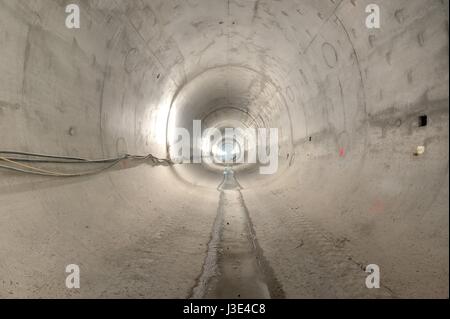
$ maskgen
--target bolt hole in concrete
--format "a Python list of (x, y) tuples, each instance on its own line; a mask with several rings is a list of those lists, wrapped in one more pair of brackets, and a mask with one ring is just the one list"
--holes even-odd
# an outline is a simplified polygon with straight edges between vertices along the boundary
[(428, 118), (427, 115), (423, 115), (419, 116), (418, 120), (419, 124), (419, 127), (423, 127), (427, 126), (428, 122)]

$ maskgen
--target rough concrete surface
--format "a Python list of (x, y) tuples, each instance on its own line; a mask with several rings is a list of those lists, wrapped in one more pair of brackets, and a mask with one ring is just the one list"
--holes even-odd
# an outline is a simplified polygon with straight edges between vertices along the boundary
[[(208, 297), (321, 298), (449, 298), (449, 268), (448, 55), (448, 1), (440, 0), (142, 0), (136, 1), (0, 0), (0, 151), (16, 151), (98, 159), (134, 154), (167, 158), (172, 144), (170, 134), (174, 127), (184, 127), (192, 132), (192, 120), (202, 120), (207, 127), (279, 128), (279, 170), (273, 175), (260, 175), (256, 164), (232, 167), (236, 181), (224, 183), (224, 167), (201, 164), (170, 165), (132, 165), (126, 162), (97, 175), (67, 178), (31, 175), (0, 169), (0, 298), (171, 298)], [(381, 266), (381, 289), (366, 289), (364, 268), (371, 263)], [(81, 266), (81, 289), (67, 290), (65, 267), (71, 263)], [(65, 7), (71, 2), (80, 5), (81, 29), (67, 29)], [(381, 10), (380, 29), (366, 29), (366, 5), (377, 2)], [(229, 220), (238, 222), (227, 229)]]

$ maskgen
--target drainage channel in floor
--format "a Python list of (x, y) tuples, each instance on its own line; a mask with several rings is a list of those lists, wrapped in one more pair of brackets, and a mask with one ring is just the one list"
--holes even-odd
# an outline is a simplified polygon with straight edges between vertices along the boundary
[(284, 294), (274, 275), (273, 271), (263, 257), (262, 251), (257, 242), (256, 237), (241, 191), (241, 187), (235, 178), (234, 172), (228, 167), (224, 173), (224, 178), (218, 189), (220, 193), (219, 205), (206, 258), (203, 266), (203, 270), (192, 293), (192, 298), (223, 299), (256, 299), (283, 298)]

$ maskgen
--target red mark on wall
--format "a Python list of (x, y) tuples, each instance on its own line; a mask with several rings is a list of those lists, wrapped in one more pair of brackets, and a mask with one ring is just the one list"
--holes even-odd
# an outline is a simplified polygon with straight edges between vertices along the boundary
[(339, 156), (342, 157), (346, 156), (345, 155), (345, 152), (344, 148), (340, 148), (339, 152)]
[(370, 212), (375, 213), (380, 213), (384, 211), (385, 207), (384, 208), (384, 204), (381, 200), (377, 199), (373, 204), (370, 209)]

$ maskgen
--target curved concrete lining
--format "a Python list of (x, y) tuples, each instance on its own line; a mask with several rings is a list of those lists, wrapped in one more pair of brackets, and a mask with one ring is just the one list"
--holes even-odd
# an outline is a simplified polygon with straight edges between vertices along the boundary
[[(0, 169), (0, 297), (84, 297), (183, 298), (193, 296), (193, 290), (201, 284), (202, 273), (220, 268), (220, 259), (209, 248), (215, 229), (240, 214), (233, 209), (239, 205), (245, 223), (251, 226), (250, 236), (255, 236), (259, 269), (270, 283), (271, 296), (292, 298), (395, 297), (448, 297), (448, 194), (449, 190), (448, 139), (448, 1), (418, 0), (376, 1), (381, 10), (381, 29), (365, 28), (367, 0), (279, 0), (202, 0), (80, 1), (81, 29), (68, 29), (65, 25), (67, 1), (0, 0), (0, 151), (32, 152), (97, 159), (132, 154), (167, 157), (172, 127), (192, 128), (192, 120), (204, 120), (207, 126), (225, 127), (279, 128), (279, 167), (276, 175), (259, 175), (259, 165), (244, 165), (233, 170), (242, 190), (227, 193), (232, 200), (222, 222), (217, 218), (220, 206), (223, 167), (198, 164), (175, 165), (170, 167), (121, 163), (116, 169), (89, 177), (61, 178), (26, 175)], [(71, 263), (81, 266), (81, 289), (70, 290), (65, 287), (65, 267)], [(366, 289), (364, 268), (370, 264), (380, 265), (382, 288)], [(420, 126), (420, 116), (427, 116), (426, 126)], [(222, 244), (234, 241), (229, 232)], [(424, 146), (424, 153), (415, 154), (418, 146)]]

